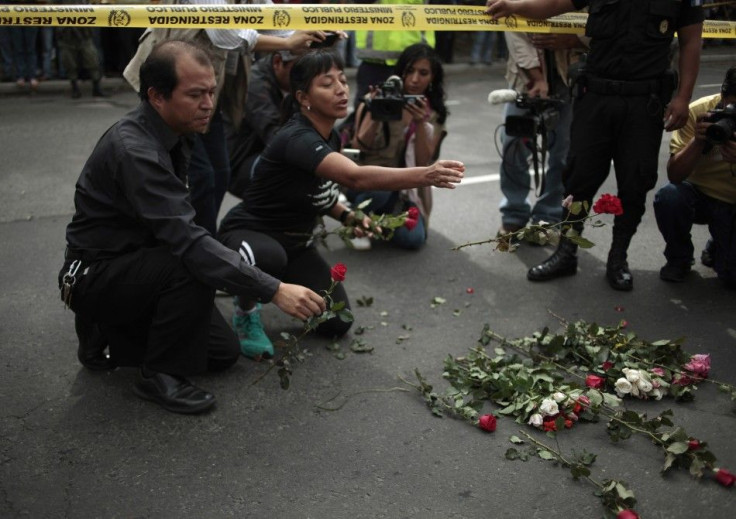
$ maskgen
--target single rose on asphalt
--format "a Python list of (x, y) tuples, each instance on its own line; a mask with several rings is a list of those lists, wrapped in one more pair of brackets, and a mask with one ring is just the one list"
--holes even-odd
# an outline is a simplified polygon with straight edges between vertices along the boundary
[(491, 414), (487, 414), (480, 417), (478, 422), (478, 426), (482, 429), (489, 432), (493, 432), (496, 431), (497, 421), (495, 416)]
[(716, 479), (720, 484), (724, 486), (729, 487), (733, 486), (736, 481), (736, 476), (725, 469), (715, 469), (715, 475)]
[(619, 512), (616, 517), (618, 519), (639, 519), (639, 516), (634, 510), (628, 509)]

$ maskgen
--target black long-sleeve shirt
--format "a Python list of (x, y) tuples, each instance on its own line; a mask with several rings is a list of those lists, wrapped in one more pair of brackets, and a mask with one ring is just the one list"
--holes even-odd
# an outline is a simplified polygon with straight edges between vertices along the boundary
[(122, 118), (101, 137), (84, 167), (77, 183), (74, 201), (76, 212), (66, 231), (67, 246), (75, 253), (92, 260), (104, 260), (146, 247), (166, 246), (175, 258), (179, 258), (192, 275), (209, 286), (236, 294), (251, 294), (260, 301), (270, 301), (278, 287), (279, 281), (245, 262), (238, 253), (225, 247), (193, 221), (195, 212), (188, 200), (187, 171), (191, 148), (190, 139), (174, 133), (148, 102), (142, 102), (139, 107)]

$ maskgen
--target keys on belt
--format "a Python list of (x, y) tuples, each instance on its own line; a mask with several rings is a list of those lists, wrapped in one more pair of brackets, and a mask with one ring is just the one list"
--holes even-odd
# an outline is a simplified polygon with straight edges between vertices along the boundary
[(71, 308), (71, 303), (73, 288), (76, 284), (78, 280), (78, 272), (82, 264), (81, 260), (73, 260), (70, 265), (67, 273), (62, 277), (62, 300), (66, 308)]

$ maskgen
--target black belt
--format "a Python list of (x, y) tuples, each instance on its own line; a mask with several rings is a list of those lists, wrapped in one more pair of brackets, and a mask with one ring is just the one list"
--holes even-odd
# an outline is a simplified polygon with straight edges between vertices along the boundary
[(604, 95), (611, 95), (632, 96), (647, 95), (653, 93), (659, 94), (661, 90), (661, 80), (631, 81), (614, 80), (591, 77), (585, 77), (585, 86), (587, 91)]

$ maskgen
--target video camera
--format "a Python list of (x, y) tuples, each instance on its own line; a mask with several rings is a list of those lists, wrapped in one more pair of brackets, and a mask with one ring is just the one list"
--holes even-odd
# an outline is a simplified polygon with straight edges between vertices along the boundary
[(515, 101), (516, 107), (529, 110), (528, 114), (522, 115), (508, 115), (505, 121), (505, 131), (507, 135), (515, 137), (525, 137), (532, 138), (539, 134), (543, 133), (556, 124), (559, 119), (560, 110), (564, 102), (555, 98), (550, 98), (530, 97), (526, 94), (520, 94)]
[(402, 111), (404, 106), (409, 103), (415, 103), (425, 96), (419, 95), (403, 95), (403, 83), (400, 77), (394, 75), (388, 78), (383, 84), (378, 87), (378, 93), (374, 98), (366, 100), (366, 108), (371, 114), (373, 120), (380, 121), (394, 121), (402, 119)]
[(706, 129), (706, 139), (710, 145), (721, 145), (730, 140), (736, 140), (733, 135), (736, 130), (736, 104), (730, 104), (723, 108), (712, 110), (704, 120), (713, 124)]
[(514, 102), (518, 108), (528, 110), (528, 114), (520, 115), (508, 115), (505, 120), (505, 131), (508, 136), (533, 138), (537, 135), (544, 133), (556, 124), (559, 119), (559, 112), (565, 102), (560, 99), (552, 97), (548, 98), (531, 97), (526, 94), (518, 93), (514, 90), (509, 89), (493, 90), (489, 95), (488, 101), (492, 104), (497, 104), (509, 102)]

